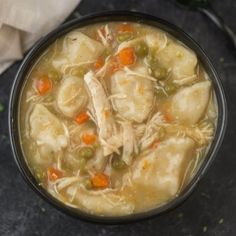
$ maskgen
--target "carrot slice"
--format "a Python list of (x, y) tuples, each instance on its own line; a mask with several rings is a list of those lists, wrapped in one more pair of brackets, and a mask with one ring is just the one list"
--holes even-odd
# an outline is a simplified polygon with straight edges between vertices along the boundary
[(94, 68), (97, 70), (103, 67), (104, 63), (104, 59), (102, 58), (98, 58), (96, 62), (94, 64)]
[(154, 141), (151, 145), (151, 148), (156, 149), (154, 148), (158, 148), (156, 147), (160, 144), (160, 140), (158, 140)]
[(37, 78), (36, 84), (36, 87), (39, 94), (42, 96), (49, 92), (50, 90), (51, 92), (52, 87), (52, 83), (50, 79), (49, 79), (47, 75), (45, 75), (41, 76), (38, 80)]
[(89, 116), (88, 116), (87, 112), (83, 112), (79, 114), (78, 114), (75, 119), (75, 120), (78, 124), (82, 124), (88, 121), (89, 120)]
[(119, 25), (118, 24), (117, 29), (118, 33), (130, 32), (134, 32), (134, 29), (132, 25), (125, 23), (123, 23)]
[(118, 55), (119, 60), (121, 64), (126, 65), (130, 65), (134, 63), (135, 61), (135, 56), (136, 58), (134, 50), (132, 47), (127, 47), (129, 48), (125, 48), (120, 51)]
[(164, 117), (165, 121), (169, 123), (173, 121), (174, 119), (170, 114), (166, 113), (165, 115), (164, 113)]
[(98, 188), (104, 188), (108, 186), (109, 184), (109, 177), (103, 173), (96, 173), (91, 179), (92, 186)]
[(55, 181), (63, 176), (62, 172), (59, 170), (52, 167), (49, 167), (47, 171), (48, 179), (51, 181)]
[(81, 138), (83, 142), (83, 143), (88, 144), (86, 145), (93, 144), (96, 140), (96, 135), (92, 134), (85, 134), (87, 133), (83, 134)]

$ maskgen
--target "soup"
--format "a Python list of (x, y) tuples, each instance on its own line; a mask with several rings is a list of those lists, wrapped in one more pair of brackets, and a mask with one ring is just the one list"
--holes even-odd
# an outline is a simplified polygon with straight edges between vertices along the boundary
[(20, 127), (21, 143), (28, 166), (40, 185), (44, 187), (50, 194), (67, 205), (97, 215), (117, 216), (143, 212), (164, 205), (179, 195), (195, 174), (205, 157), (214, 135), (217, 118), (217, 105), (212, 84), (194, 52), (181, 42), (159, 29), (142, 24), (127, 22), (112, 22), (85, 26), (70, 32), (55, 41), (41, 56), (33, 66), (26, 80), (20, 102)]

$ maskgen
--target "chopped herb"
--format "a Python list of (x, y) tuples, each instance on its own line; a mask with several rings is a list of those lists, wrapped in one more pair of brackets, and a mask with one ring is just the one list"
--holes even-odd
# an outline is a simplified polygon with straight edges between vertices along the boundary
[(204, 234), (207, 230), (207, 226), (204, 226), (203, 229)]
[(220, 224), (222, 224), (224, 221), (224, 219), (222, 218), (217, 222)]
[(4, 106), (0, 101), (0, 112), (3, 112), (4, 110)]
[(220, 59), (221, 64), (222, 63), (223, 63), (225, 59), (222, 57)]
[(42, 207), (41, 210), (44, 214), (46, 211), (46, 209)]

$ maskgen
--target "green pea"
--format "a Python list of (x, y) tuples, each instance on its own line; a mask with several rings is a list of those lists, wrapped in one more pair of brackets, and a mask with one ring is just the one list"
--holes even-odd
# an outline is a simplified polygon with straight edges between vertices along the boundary
[(54, 70), (48, 72), (48, 77), (53, 80), (57, 81), (60, 80), (61, 77), (60, 76), (58, 72), (56, 71), (52, 71)]
[(84, 170), (86, 166), (87, 160), (86, 158), (82, 157), (80, 157), (78, 161), (78, 166), (80, 170)]
[(154, 71), (158, 64), (158, 59), (154, 56), (150, 56), (149, 54), (147, 61), (152, 71)]
[(126, 33), (119, 34), (117, 38), (117, 39), (119, 42), (123, 42), (129, 40), (133, 38), (133, 34), (129, 32), (124, 32)]
[(102, 55), (105, 57), (109, 56), (110, 54), (111, 56), (111, 49), (107, 48), (106, 48), (103, 53)]
[(39, 182), (43, 181), (43, 180), (45, 177), (45, 171), (43, 171), (43, 170), (39, 168), (35, 168), (34, 171), (35, 176), (36, 178)]
[(80, 68), (75, 68), (77, 69), (73, 70), (71, 74), (79, 77), (83, 77), (87, 72), (87, 69), (84, 67), (78, 67)]
[(119, 170), (123, 169), (127, 167), (126, 163), (124, 161), (117, 157), (115, 157), (114, 159), (113, 157), (112, 163), (112, 167), (117, 170)]
[(148, 55), (148, 51), (149, 51), (147, 44), (143, 42), (142, 42), (138, 44), (137, 44), (135, 48), (135, 50), (136, 54), (140, 57), (144, 57)]
[(155, 68), (152, 72), (153, 76), (157, 79), (160, 80), (164, 80), (166, 78), (167, 74), (167, 70), (164, 68), (156, 67), (158, 68)]
[(55, 97), (51, 94), (49, 94), (45, 99), (46, 102), (53, 102), (54, 98)]
[(88, 147), (82, 147), (79, 151), (79, 157), (86, 158), (84, 159), (89, 159), (93, 157), (94, 153), (94, 150), (92, 148)]
[(165, 90), (169, 96), (170, 95), (172, 94), (177, 90), (177, 86), (175, 84), (171, 83), (170, 83), (165, 86)]
[(91, 189), (92, 187), (91, 180), (89, 179), (85, 179), (83, 185), (84, 183), (85, 188), (87, 189)]
[(162, 90), (164, 89), (158, 89), (156, 92), (157, 97), (159, 98), (163, 98), (167, 97), (166, 93)]

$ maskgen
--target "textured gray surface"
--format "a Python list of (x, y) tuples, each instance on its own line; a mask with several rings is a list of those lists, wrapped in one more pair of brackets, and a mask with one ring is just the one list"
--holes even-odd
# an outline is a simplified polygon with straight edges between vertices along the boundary
[[(0, 113), (0, 228), (0, 236), (15, 235), (19, 236), (48, 235), (92, 235), (164, 235), (201, 235), (220, 236), (224, 235), (231, 236), (236, 235), (236, 175), (235, 142), (236, 138), (235, 127), (236, 113), (235, 109), (236, 97), (236, 61), (226, 43), (226, 38), (209, 20), (199, 13), (176, 8), (171, 1), (159, 0), (132, 1), (100, 0), (84, 0), (78, 8), (79, 12), (84, 15), (95, 11), (124, 9), (142, 11), (165, 19), (181, 27), (195, 39), (205, 50), (211, 59), (222, 79), (227, 95), (230, 115), (228, 129), (223, 145), (215, 161), (192, 195), (183, 205), (165, 215), (141, 222), (125, 225), (117, 225), (109, 226), (86, 223), (69, 217), (59, 212), (38, 197), (24, 182), (14, 162), (9, 144), (7, 126), (7, 105), (12, 82), (20, 63), (17, 63), (0, 76), (0, 102), (4, 104), (5, 108), (4, 112)], [(228, 24), (236, 31), (236, 0), (215, 0), (213, 3), (218, 12), (223, 16)]]

